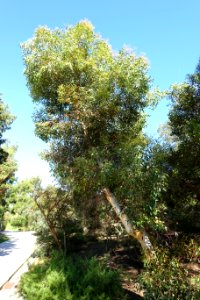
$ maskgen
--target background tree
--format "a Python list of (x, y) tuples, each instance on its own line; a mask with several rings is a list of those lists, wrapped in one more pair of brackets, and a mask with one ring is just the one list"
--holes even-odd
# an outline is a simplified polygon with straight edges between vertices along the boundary
[[(144, 232), (133, 230), (132, 224), (126, 215), (131, 211), (137, 211), (133, 219), (138, 228), (144, 228), (144, 219), (146, 215), (143, 208), (143, 203), (148, 204), (149, 196), (141, 191), (143, 160), (143, 155), (148, 142), (142, 131), (145, 123), (144, 109), (152, 103), (149, 96), (151, 81), (148, 75), (148, 65), (145, 57), (138, 57), (133, 53), (124, 49), (117, 53), (113, 51), (108, 43), (95, 33), (92, 25), (87, 21), (82, 21), (73, 27), (69, 27), (65, 30), (51, 30), (45, 27), (38, 28), (33, 38), (22, 45), (25, 65), (25, 73), (30, 91), (34, 101), (37, 105), (37, 110), (35, 114), (36, 134), (42, 139), (50, 144), (50, 150), (44, 155), (49, 162), (52, 170), (62, 187), (70, 192), (76, 208), (87, 223), (89, 219), (87, 213), (98, 209), (98, 203), (102, 203), (103, 198), (109, 201), (129, 234), (135, 236), (140, 242), (143, 247), (147, 247), (144, 241)], [(88, 203), (97, 203), (89, 211)], [(151, 183), (146, 179), (146, 185)], [(146, 187), (144, 181), (142, 188)], [(154, 94), (151, 99), (155, 100)]]
[(13, 122), (14, 118), (10, 113), (8, 110), (7, 106), (5, 105), (1, 99), (0, 100), (0, 224), (2, 227), (3, 215), (4, 215), (6, 202), (5, 197), (6, 192), (11, 182), (12, 183), (14, 179), (14, 174), (16, 170), (16, 163), (14, 160), (15, 147), (9, 147), (6, 145), (6, 141), (3, 137), (4, 132), (9, 129), (12, 122)]
[(181, 225), (184, 230), (194, 231), (194, 230), (199, 232), (200, 228), (200, 147), (200, 61), (193, 75), (188, 75), (186, 82), (180, 85), (174, 85), (171, 92), (172, 106), (169, 116), (169, 123), (171, 130), (171, 134), (175, 137), (176, 141), (170, 150), (169, 159), (169, 188), (167, 192), (168, 203), (176, 220)]
[(36, 190), (37, 192), (37, 187), (41, 185), (41, 181), (39, 177), (28, 179), (19, 181), (10, 186), (11, 187), (7, 190), (6, 197), (7, 208), (6, 219), (7, 225), (14, 227), (18, 229), (32, 230), (37, 227), (37, 223), (41, 218), (36, 205), (34, 201), (34, 197)]
[(14, 118), (13, 117), (8, 110), (7, 106), (3, 103), (2, 99), (0, 97), (0, 162), (1, 164), (6, 161), (8, 154), (2, 147), (5, 143), (5, 139), (3, 139), (3, 134), (6, 130), (10, 129), (10, 126)]
[[(45, 243), (45, 249), (51, 248), (54, 244), (60, 249), (64, 247), (66, 251), (66, 238), (68, 240), (72, 238), (78, 238), (82, 232), (81, 224), (72, 205), (70, 195), (66, 191), (54, 186), (49, 186), (44, 189), (38, 186), (34, 193), (34, 201), (42, 215), (42, 219), (37, 227), (37, 233), (39, 237), (39, 241), (43, 244)], [(53, 244), (51, 241), (51, 236), (53, 239)]]

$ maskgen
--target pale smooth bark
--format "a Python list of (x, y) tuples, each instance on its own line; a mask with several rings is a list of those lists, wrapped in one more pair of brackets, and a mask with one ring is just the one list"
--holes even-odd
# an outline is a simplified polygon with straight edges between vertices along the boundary
[(105, 197), (109, 203), (110, 203), (114, 210), (116, 214), (122, 223), (126, 231), (129, 235), (134, 237), (140, 244), (146, 255), (147, 253), (148, 257), (150, 255), (153, 253), (153, 248), (148, 236), (145, 231), (134, 229), (126, 214), (123, 213), (118, 202), (116, 198), (110, 191), (108, 188), (104, 188), (103, 191)]

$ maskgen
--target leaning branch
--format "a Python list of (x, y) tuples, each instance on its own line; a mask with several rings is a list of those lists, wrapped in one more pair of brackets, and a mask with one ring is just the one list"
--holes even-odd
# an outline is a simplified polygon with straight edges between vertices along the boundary
[(128, 216), (124, 213), (122, 211), (118, 202), (116, 198), (110, 191), (108, 188), (104, 188), (103, 191), (104, 195), (107, 200), (111, 205), (115, 212), (118, 217), (123, 225), (128, 235), (133, 236), (140, 244), (146, 255), (149, 256), (153, 253), (153, 248), (148, 236), (145, 231), (133, 229), (132, 225), (128, 218)]

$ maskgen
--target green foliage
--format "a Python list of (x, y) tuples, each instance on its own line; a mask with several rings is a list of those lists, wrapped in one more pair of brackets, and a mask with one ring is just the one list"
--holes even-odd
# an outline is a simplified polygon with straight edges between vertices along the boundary
[[(62, 190), (61, 188), (57, 188), (53, 186), (49, 186), (44, 189), (40, 188), (35, 195), (35, 202), (42, 215), (42, 217), (35, 228), (36, 232), (38, 236), (38, 240), (48, 251), (55, 246), (55, 242), (59, 247), (64, 247), (64, 236), (67, 240), (73, 236), (77, 236), (81, 235), (83, 231), (81, 222), (77, 216), (73, 207), (71, 199), (69, 195), (66, 190)], [(53, 236), (53, 241), (51, 240)]]
[(27, 300), (46, 300), (50, 299), (75, 300), (95, 300), (124, 299), (118, 273), (115, 271), (110, 271), (103, 265), (94, 258), (90, 259), (73, 258), (67, 257), (63, 258), (60, 254), (55, 253), (51, 259), (40, 265), (32, 266), (28, 273), (22, 276), (20, 287), (20, 290)]
[(163, 230), (165, 225), (166, 206), (162, 198), (164, 192), (167, 188), (168, 178), (164, 168), (165, 158), (165, 153), (162, 146), (158, 142), (154, 141), (149, 141), (148, 147), (147, 145), (142, 156), (142, 160), (140, 164), (140, 168), (137, 169), (138, 173), (135, 174), (135, 178), (136, 180), (135, 185), (138, 185), (136, 190), (139, 191), (136, 196), (135, 199), (136, 204), (134, 206), (128, 205), (130, 216), (135, 220), (135, 224), (138, 228), (141, 227), (145, 227), (151, 230)]
[[(124, 49), (118, 52), (114, 52), (106, 41), (96, 34), (91, 23), (84, 20), (75, 25), (64, 30), (51, 30), (45, 27), (41, 27), (37, 29), (33, 38), (22, 45), (27, 82), (34, 102), (38, 104), (35, 116), (36, 134), (43, 140), (49, 143), (50, 149), (44, 155), (59, 182), (70, 194), (73, 201), (73, 205), (87, 227), (98, 226), (99, 208), (102, 202), (102, 189), (108, 187), (120, 201), (120, 205), (129, 212), (138, 211), (134, 217), (143, 226), (141, 219), (149, 218), (143, 208), (144, 203), (152, 202), (152, 197), (157, 197), (159, 192), (155, 183), (159, 177), (149, 173), (152, 178), (143, 180), (143, 154), (148, 142), (142, 131), (145, 123), (144, 109), (157, 101), (158, 94), (150, 93), (151, 80), (148, 74), (148, 63), (144, 57), (137, 57), (132, 51)], [(141, 181), (144, 189), (148, 186), (148, 192), (154, 186), (157, 191), (149, 200), (149, 193), (141, 191)]]
[(183, 261), (185, 263), (198, 263), (200, 260), (200, 236), (198, 235), (186, 236), (188, 235), (182, 235), (184, 236), (176, 237), (175, 241), (172, 242), (170, 246), (170, 251), (172, 254), (172, 255), (177, 257)]
[(28, 229), (28, 225), (26, 217), (22, 215), (14, 215), (10, 221), (11, 226), (18, 229), (18, 230), (23, 229)]
[(16, 147), (10, 147), (6, 145), (4, 145), (3, 144), (2, 149), (6, 154), (6, 159), (1, 163), (0, 164), (0, 199), (1, 201), (5, 201), (6, 193), (8, 189), (14, 181), (15, 179), (14, 175), (17, 168), (17, 165), (15, 160), (14, 159), (14, 155), (16, 151)]
[(144, 290), (144, 299), (153, 300), (173, 300), (171, 299), (178, 300), (198, 300), (200, 295), (198, 291), (191, 284), (189, 280), (187, 271), (182, 267), (178, 258), (172, 257), (163, 249), (160, 249), (160, 252), (158, 249), (156, 252), (157, 257), (153, 260), (147, 264), (146, 269), (140, 276), (140, 281)]
[(38, 222), (41, 217), (38, 213), (38, 209), (34, 201), (34, 196), (36, 192), (38, 184), (40, 186), (40, 178), (32, 178), (18, 182), (17, 182), (10, 187), (7, 192), (6, 200), (8, 207), (6, 215), (6, 222), (10, 224), (13, 228), (29, 230), (34, 230), (36, 227)]
[(168, 204), (172, 211), (172, 215), (181, 228), (187, 231), (200, 231), (200, 205), (200, 180), (199, 182), (200, 174), (200, 104), (200, 61), (194, 74), (188, 76), (187, 82), (183, 84), (173, 86), (171, 91), (172, 107), (169, 116), (169, 125), (171, 129), (171, 134), (175, 137), (176, 142), (169, 151), (168, 163), (169, 181), (169, 186), (166, 197)]
[(6, 202), (5, 197), (7, 190), (14, 179), (14, 174), (16, 170), (16, 162), (15, 162), (13, 157), (15, 152), (15, 147), (9, 147), (5, 144), (6, 140), (3, 137), (4, 132), (9, 129), (12, 122), (13, 122), (14, 118), (10, 113), (8, 110), (8, 108), (3, 102), (0, 97), (0, 226), (4, 227), (3, 220), (4, 213), (6, 208)]
[(5, 142), (5, 140), (3, 138), (3, 134), (6, 130), (10, 129), (10, 126), (14, 119), (14, 118), (10, 113), (7, 106), (3, 103), (2, 99), (0, 97), (0, 164), (6, 160), (7, 156), (6, 152), (2, 148), (2, 144), (6, 143)]

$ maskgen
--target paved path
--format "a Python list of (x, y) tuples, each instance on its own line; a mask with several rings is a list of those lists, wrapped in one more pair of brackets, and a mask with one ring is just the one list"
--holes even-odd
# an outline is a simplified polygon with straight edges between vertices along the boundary
[(0, 244), (0, 290), (2, 287), (13, 275), (31, 255), (33, 252), (35, 248), (36, 244), (36, 238), (33, 234), (32, 232), (20, 232), (4, 231), (3, 233), (7, 235), (9, 237), (9, 241), (4, 242)]
[(23, 264), (21, 268), (14, 274), (10, 280), (6, 282), (6, 283), (0, 291), (0, 300), (26, 300), (19, 294), (18, 289), (18, 285), (22, 274), (28, 271), (30, 262), (30, 260), (32, 261), (32, 259), (30, 259)]

